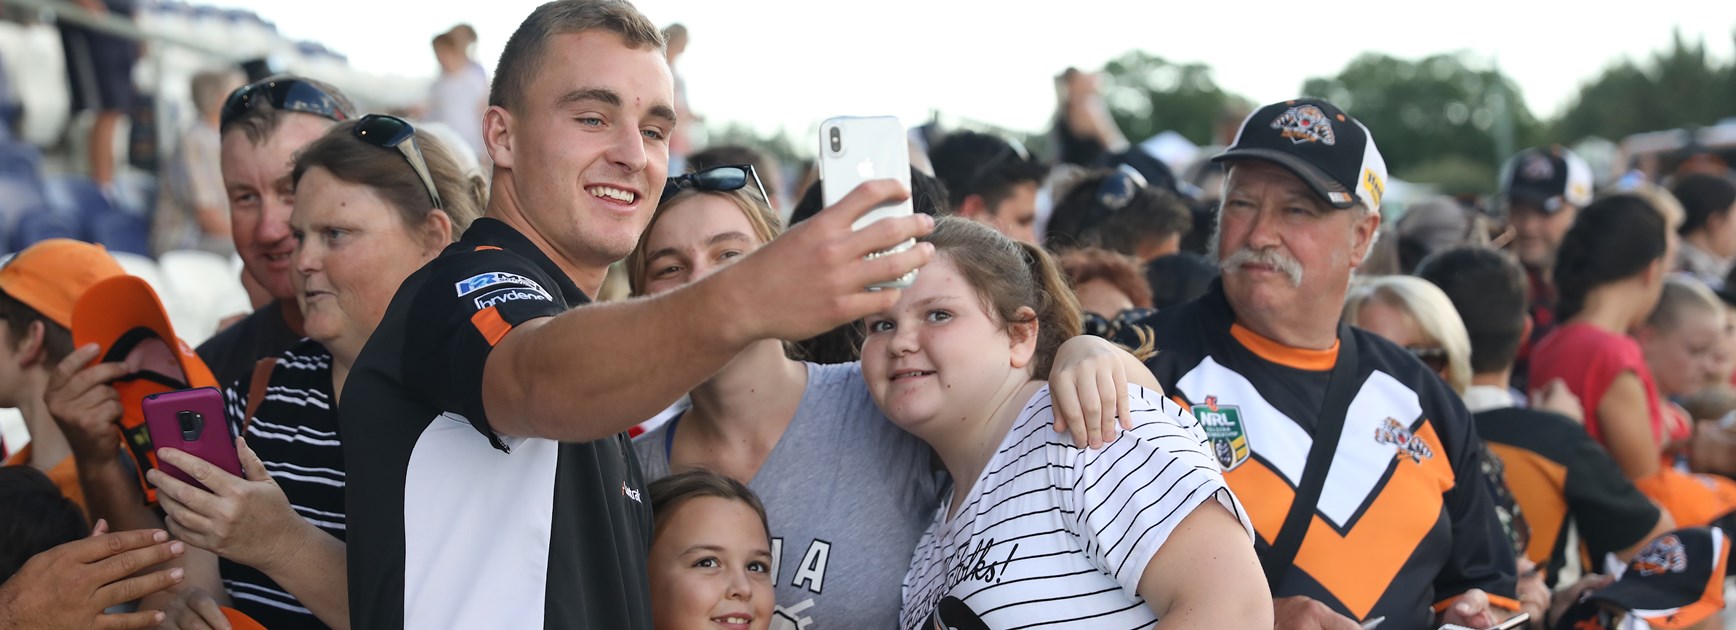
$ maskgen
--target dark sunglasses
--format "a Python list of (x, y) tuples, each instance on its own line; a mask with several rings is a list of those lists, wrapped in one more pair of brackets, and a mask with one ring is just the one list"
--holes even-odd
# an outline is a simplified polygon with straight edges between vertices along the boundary
[(363, 142), (386, 149), (396, 149), (407, 161), (422, 181), (435, 209), (443, 209), (443, 205), (415, 137), (415, 130), (409, 122), (395, 116), (379, 114), (369, 114), (360, 119), (354, 129), (355, 136)]
[(667, 178), (665, 186), (659, 200), (659, 205), (667, 201), (685, 186), (690, 186), (699, 191), (714, 192), (725, 192), (743, 189), (750, 180), (760, 194), (762, 201), (770, 205), (770, 200), (752, 165), (728, 165), (710, 168), (678, 176)]
[(1403, 348), (1433, 371), (1439, 373), (1445, 371), (1448, 361), (1447, 353), (1444, 348), (1434, 347), (1422, 347), (1408, 346)]
[(350, 115), (344, 111), (338, 100), (314, 84), (294, 78), (274, 78), (264, 80), (239, 88), (230, 94), (221, 111), (220, 128), (227, 127), (262, 102), (269, 103), (274, 109), (312, 114), (340, 122), (350, 119)]

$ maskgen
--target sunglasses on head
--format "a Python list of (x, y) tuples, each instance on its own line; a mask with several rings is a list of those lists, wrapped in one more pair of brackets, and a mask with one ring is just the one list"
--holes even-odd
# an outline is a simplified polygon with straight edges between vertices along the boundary
[(336, 99), (321, 88), (309, 82), (292, 78), (277, 78), (260, 81), (240, 88), (231, 93), (221, 110), (220, 125), (226, 127), (262, 103), (269, 103), (274, 109), (312, 114), (340, 122), (350, 118)]
[(1093, 202), (1081, 224), (1081, 230), (1097, 225), (1127, 207), (1147, 185), (1147, 181), (1139, 171), (1129, 165), (1123, 164), (1118, 167), (1101, 181), (1093, 197)]
[(379, 114), (369, 114), (360, 119), (354, 129), (355, 136), (363, 142), (386, 149), (394, 149), (404, 157), (422, 181), (435, 209), (443, 209), (443, 205), (426, 164), (425, 160), (415, 138), (415, 130), (409, 122), (395, 116)]
[(678, 176), (667, 178), (665, 186), (659, 201), (660, 205), (668, 200), (686, 186), (690, 186), (699, 191), (712, 192), (726, 192), (742, 189), (751, 181), (760, 194), (761, 200), (770, 205), (770, 200), (752, 165), (728, 165), (714, 167)]

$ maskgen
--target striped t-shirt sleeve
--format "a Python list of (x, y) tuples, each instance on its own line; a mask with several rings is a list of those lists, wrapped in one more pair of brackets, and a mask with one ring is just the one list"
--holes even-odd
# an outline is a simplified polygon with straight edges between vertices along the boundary
[(1241, 505), (1228, 489), (1216, 460), (1209, 455), (1206, 435), (1193, 415), (1155, 392), (1133, 385), (1130, 390), (1133, 429), (1098, 451), (1070, 449), (1073, 484), (1069, 496), (1076, 510), (1069, 527), (1095, 565), (1113, 577), (1129, 595), (1137, 593), (1139, 582), (1149, 562), (1174, 529), (1188, 515), (1210, 497), (1218, 500), (1242, 522), (1252, 544), (1254, 532)]

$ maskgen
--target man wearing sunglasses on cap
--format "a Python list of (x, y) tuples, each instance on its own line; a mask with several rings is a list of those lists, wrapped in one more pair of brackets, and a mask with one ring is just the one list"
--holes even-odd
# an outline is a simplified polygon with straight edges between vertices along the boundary
[(326, 83), (304, 78), (279, 75), (238, 89), (229, 95), (220, 113), (222, 180), (228, 196), (235, 249), (242, 259), (245, 274), (269, 293), (273, 301), (201, 344), (196, 350), (221, 383), (230, 383), (251, 373), (257, 360), (280, 355), (304, 337), (290, 277), (295, 246), (288, 223), (294, 200), (291, 166), (294, 155), (338, 122), (354, 117), (354, 106), (344, 94)]
[(626, 429), (671, 405), (758, 339), (805, 339), (894, 303), (899, 291), (870, 292), (864, 287), (898, 278), (929, 260), (932, 246), (870, 259), (866, 258), (932, 229), (928, 216), (893, 218), (852, 232), (853, 220), (908, 194), (893, 182), (873, 181), (777, 240), (701, 281), (656, 297), (589, 306), (610, 265), (626, 256), (638, 241), (664, 188), (675, 113), (673, 83), (658, 28), (624, 0), (558, 0), (537, 8), (510, 38), (499, 60), (483, 137), (494, 165), (489, 206), (458, 243), (404, 282), (349, 375), (339, 410), (345, 445), (348, 561), (352, 626), (366, 628), (652, 628), (646, 560), (651, 534), (649, 499)]

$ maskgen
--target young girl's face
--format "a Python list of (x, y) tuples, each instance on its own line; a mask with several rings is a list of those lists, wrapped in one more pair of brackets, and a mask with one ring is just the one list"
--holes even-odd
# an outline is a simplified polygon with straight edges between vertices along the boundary
[(774, 608), (769, 537), (757, 512), (741, 501), (712, 497), (698, 497), (681, 502), (663, 521), (652, 542), (649, 564), (655, 630), (764, 630), (769, 627)]
[(1028, 378), (1028, 365), (1034, 349), (1035, 323), (1016, 327), (1017, 333), (1010, 335), (1006, 326), (988, 313), (975, 288), (966, 281), (949, 256), (941, 255), (922, 268), (912, 286), (904, 290), (893, 309), (867, 317), (862, 359), (864, 378), (879, 408), (896, 424), (921, 436), (925, 427), (944, 428), (930, 423), (957, 423), (982, 414), (986, 402), (1014, 377)]

